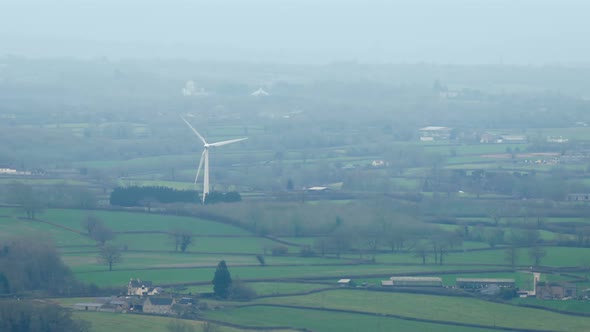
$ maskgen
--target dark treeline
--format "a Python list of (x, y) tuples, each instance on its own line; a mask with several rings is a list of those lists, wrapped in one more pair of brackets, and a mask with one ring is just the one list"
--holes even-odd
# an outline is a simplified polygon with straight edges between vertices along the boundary
[(17, 295), (36, 294), (58, 296), (91, 294), (95, 295), (98, 291), (97, 287), (85, 285), (76, 280), (71, 271), (62, 261), (54, 246), (48, 241), (35, 237), (23, 237), (0, 241), (0, 294), (12, 294)]
[(241, 201), (241, 196), (238, 192), (234, 191), (225, 193), (221, 192), (213, 191), (206, 195), (205, 202), (205, 204), (212, 204), (225, 202), (226, 203), (237, 202)]
[(86, 332), (90, 331), (90, 325), (88, 322), (72, 319), (70, 312), (60, 306), (28, 300), (0, 300), (0, 331), (5, 332), (35, 332), (39, 331), (48, 332)]
[(113, 190), (110, 196), (110, 204), (118, 206), (148, 206), (153, 202), (165, 203), (196, 202), (199, 200), (199, 194), (193, 190), (177, 190), (169, 187), (151, 186), (147, 186), (143, 187), (139, 186), (131, 186), (129, 187), (118, 187)]

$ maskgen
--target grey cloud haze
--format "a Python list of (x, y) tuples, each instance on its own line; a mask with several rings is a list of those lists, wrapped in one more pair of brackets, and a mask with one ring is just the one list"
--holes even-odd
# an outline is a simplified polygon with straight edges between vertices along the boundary
[(25, 1), (0, 2), (0, 54), (15, 54), (37, 57), (46, 56), (172, 58), (185, 58), (203, 60), (232, 60), (298, 63), (320, 63), (345, 60), (368, 62), (509, 63), (527, 64), (560, 63), (587, 63), (590, 56), (590, 47), (584, 39), (590, 28), (587, 18), (590, 3), (586, 1), (503, 0), (477, 1), (471, 0), (364, 1), (256, 0), (248, 1), (228, 0), (206, 1), (112, 1), (68, 0), (52, 1)]

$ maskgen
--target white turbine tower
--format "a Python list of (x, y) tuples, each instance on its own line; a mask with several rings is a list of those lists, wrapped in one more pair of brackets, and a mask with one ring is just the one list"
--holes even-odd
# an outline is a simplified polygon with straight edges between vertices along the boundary
[(223, 141), (219, 142), (211, 143), (207, 143), (203, 136), (181, 115), (182, 120), (187, 124), (196, 135), (204, 144), (204, 148), (201, 157), (194, 182), (196, 185), (201, 169), (204, 163), (203, 195), (202, 200), (204, 204), (206, 196), (209, 194), (209, 158), (208, 156), (209, 152), (209, 148), (213, 147), (217, 147), (241, 141), (245, 140), (248, 138), (243, 138)]

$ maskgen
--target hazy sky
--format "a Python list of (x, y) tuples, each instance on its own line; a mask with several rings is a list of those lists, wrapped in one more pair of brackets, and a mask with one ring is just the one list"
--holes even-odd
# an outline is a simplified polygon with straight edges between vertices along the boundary
[(139, 0), (0, 0), (0, 54), (19, 54), (33, 57), (56, 56), (97, 57), (147, 57), (286, 62), (291, 63), (324, 63), (334, 61), (386, 62), (495, 63), (542, 64), (547, 63), (590, 63), (590, 44), (587, 39), (590, 29), (590, 0), (413, 0), (401, 1), (357, 0)]

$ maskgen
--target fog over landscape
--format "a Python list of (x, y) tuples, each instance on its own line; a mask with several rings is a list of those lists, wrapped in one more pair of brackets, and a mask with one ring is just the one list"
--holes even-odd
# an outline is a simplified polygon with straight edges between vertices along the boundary
[(0, 332), (388, 332), (392, 331), (465, 332), (583, 332), (590, 328), (590, 42), (590, 1), (508, 0), (214, 0), (0, 0)]
[(489, 1), (447, 0), (388, 1), (382, 0), (355, 1), (269, 0), (170, 1), (140, 0), (118, 1), (66, 0), (51, 2), (38, 0), (0, 2), (0, 54), (18, 54), (36, 57), (46, 56), (132, 58), (187, 58), (201, 60), (221, 60), (290, 63), (327, 63), (335, 61), (356, 61), (365, 63), (430, 62), (445, 64), (587, 64), (590, 57), (590, 44), (583, 40), (590, 28), (586, 15), (590, 10), (590, 3), (582, 0), (551, 1), (547, 0), (495, 0)]

